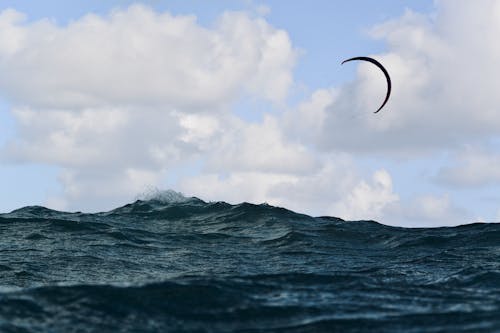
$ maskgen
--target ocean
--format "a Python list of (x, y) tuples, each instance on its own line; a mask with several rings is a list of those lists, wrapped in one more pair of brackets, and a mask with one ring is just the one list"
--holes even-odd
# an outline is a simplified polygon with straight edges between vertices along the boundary
[(500, 224), (473, 224), (455, 227), (409, 229), (386, 226), (373, 221), (347, 221), (333, 217), (312, 217), (265, 204), (257, 205), (246, 203), (232, 205), (222, 202), (205, 202), (198, 198), (172, 197), (140, 200), (108, 212), (90, 214), (60, 212), (37, 206), (25, 207), (0, 216), (0, 332), (305, 332), (500, 332)]

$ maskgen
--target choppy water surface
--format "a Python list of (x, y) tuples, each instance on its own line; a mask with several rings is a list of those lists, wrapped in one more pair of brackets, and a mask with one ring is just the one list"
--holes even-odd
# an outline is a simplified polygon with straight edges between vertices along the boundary
[(192, 197), (184, 200), (157, 200), (139, 201), (106, 213), (90, 214), (57, 212), (40, 207), (28, 207), (0, 216), (0, 332), (500, 332), (500, 224), (475, 224), (453, 228), (419, 229), (393, 228), (369, 221), (349, 222), (334, 218), (315, 218), (267, 205), (208, 203)]

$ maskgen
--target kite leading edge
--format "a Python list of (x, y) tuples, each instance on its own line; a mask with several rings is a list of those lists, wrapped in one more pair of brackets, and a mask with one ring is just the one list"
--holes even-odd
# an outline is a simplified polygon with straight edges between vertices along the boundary
[(350, 61), (356, 60), (367, 61), (377, 66), (384, 74), (386, 78), (387, 84), (387, 91), (386, 96), (382, 104), (374, 113), (377, 113), (384, 107), (388, 100), (390, 96), (391, 92), (391, 80), (388, 72), (381, 63), (374, 59), (369, 57), (354, 57), (343, 61), (341, 64), (343, 64)]

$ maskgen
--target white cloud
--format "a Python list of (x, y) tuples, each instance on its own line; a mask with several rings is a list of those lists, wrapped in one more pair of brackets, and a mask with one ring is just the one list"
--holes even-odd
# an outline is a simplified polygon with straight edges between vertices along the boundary
[(242, 171), (249, 172), (254, 171), (287, 174), (297, 174), (306, 173), (318, 167), (314, 160), (314, 155), (303, 146), (295, 143), (287, 142), (279, 125), (279, 120), (271, 116), (265, 116), (262, 123), (249, 124), (235, 118), (226, 117), (225, 121), (227, 126), (221, 139), (213, 148), (208, 157), (208, 170), (225, 170), (233, 172)]
[(450, 202), (449, 197), (445, 196), (442, 197), (425, 196), (419, 197), (416, 201), (416, 205), (419, 209), (416, 211), (422, 212), (422, 215), (430, 217), (436, 219), (441, 219), (445, 218), (449, 210)]
[(180, 189), (185, 193), (197, 193), (198, 196), (206, 200), (219, 201), (223, 200), (232, 203), (248, 202), (259, 203), (267, 202), (271, 204), (278, 204), (278, 202), (268, 194), (270, 188), (283, 182), (293, 182), (296, 177), (280, 174), (251, 172), (231, 172), (228, 176), (224, 177), (217, 173), (210, 173), (184, 179), (180, 184)]
[(213, 28), (206, 28), (199, 25), (195, 16), (173, 16), (168, 13), (158, 13), (141, 5), (134, 5), (125, 10), (117, 10), (104, 17), (90, 14), (63, 27), (46, 20), (29, 23), (23, 19), (23, 14), (10, 10), (0, 13), (0, 69), (2, 73), (0, 84), (2, 91), (19, 104), (27, 104), (36, 108), (71, 109), (120, 105), (160, 105), (164, 107), (180, 108), (184, 112), (219, 107), (236, 98), (239, 93), (246, 92), (277, 102), (284, 100), (292, 80), (291, 70), (295, 61), (295, 52), (285, 31), (276, 29), (260, 18), (250, 18), (246, 13), (228, 12), (220, 16)]
[(493, 150), (486, 150), (481, 146), (467, 146), (454, 155), (453, 165), (442, 167), (436, 175), (435, 182), (453, 187), (460, 187), (469, 188), (495, 185), (500, 183), (500, 171), (498, 167), (500, 164), (500, 154)]
[[(265, 116), (262, 122), (249, 124), (235, 118), (225, 118), (226, 123), (230, 124), (212, 147), (202, 174), (181, 180), (178, 188), (185, 193), (195, 193), (206, 200), (223, 200), (231, 202), (249, 201), (258, 203), (265, 202), (312, 215), (324, 215), (329, 214), (349, 218), (372, 216), (372, 218), (381, 217), (381, 212), (385, 206), (397, 200), (397, 195), (392, 192), (392, 183), (390, 175), (385, 171), (375, 172), (373, 184), (368, 185), (361, 177), (351, 158), (347, 154), (318, 155), (300, 143), (287, 139), (275, 116)], [(312, 101), (301, 106), (301, 110), (306, 110), (312, 104), (320, 104), (330, 95), (320, 92), (313, 97)]]
[[(149, 151), (167, 141), (174, 152), (175, 145), (172, 140), (184, 133), (173, 115), (167, 112), (148, 111), (143, 109), (139, 110), (111, 109), (88, 109), (80, 111), (66, 110), (45, 111), (41, 112), (33, 109), (14, 109), (13, 114), (17, 119), (19, 127), (19, 138), (6, 145), (4, 155), (12, 160), (24, 162), (33, 161), (59, 165), (64, 167), (83, 168), (95, 167), (104, 168), (124, 168), (131, 165), (147, 165), (154, 166), (154, 155)], [(175, 157), (172, 153), (170, 159)]]
[[(422, 226), (464, 223), (472, 215), (454, 203), (452, 193), (415, 193), (408, 199), (395, 190), (399, 175), (388, 171), (383, 164), (396, 155), (416, 159), (429, 152), (442, 154), (468, 143), (481, 148), (484, 141), (495, 138), (500, 129), (500, 95), (496, 91), (496, 82), (500, 74), (500, 48), (496, 42), (500, 28), (500, 7), (496, 1), (483, 1), (480, 6), (460, 0), (437, 2), (437, 14), (429, 16), (408, 11), (401, 17), (373, 28), (373, 36), (387, 42), (387, 52), (375, 56), (389, 69), (393, 80), (393, 94), (385, 110), (373, 116), (385, 93), (385, 81), (379, 71), (369, 64), (360, 63), (355, 81), (340, 87), (320, 89), (296, 107), (283, 105), (293, 81), (292, 70), (298, 55), (286, 32), (275, 28), (263, 18), (240, 12), (226, 12), (210, 27), (201, 26), (194, 16), (174, 16), (137, 5), (102, 16), (88, 15), (65, 26), (59, 26), (48, 20), (29, 22), (18, 12), (11, 10), (0, 13), (0, 89), (12, 106), (12, 113), (18, 125), (17, 135), (1, 150), (3, 161), (52, 164), (61, 168), (62, 195), (51, 197), (48, 203), (58, 208), (85, 210), (108, 209), (130, 200), (150, 185), (162, 187), (168, 177), (185, 166), (201, 165), (195, 175), (180, 176), (175, 188), (207, 200), (267, 202), (314, 215), (333, 215), (348, 219), (377, 219), (386, 224)], [(495, 155), (489, 157), (479, 150), (456, 155), (459, 165), (442, 169), (436, 178), (447, 185), (474, 186), (498, 182), (500, 175), (491, 167), (500, 161)], [(249, 96), (289, 111), (264, 114), (262, 122), (248, 122), (235, 116), (231, 109), (241, 96)], [(368, 167), (362, 159), (368, 155), (378, 157)], [(373, 174), (367, 180), (360, 174)], [(266, 8), (257, 11), (264, 16)]]
[(63, 196), (54, 196), (49, 199), (48, 204), (57, 204), (56, 208), (63, 208), (69, 210), (90, 210), (94, 211), (107, 210), (129, 202), (133, 200), (135, 195), (142, 192), (152, 184), (158, 184), (163, 176), (162, 172), (158, 170), (142, 169), (129, 167), (124, 169), (112, 170), (114, 172), (107, 172), (97, 168), (83, 169), (66, 169), (60, 174), (59, 179), (64, 188)]
[(217, 201), (222, 200), (233, 203), (245, 202), (261, 203), (266, 202), (273, 205), (285, 207), (301, 213), (307, 213), (313, 215), (323, 215), (333, 203), (340, 199), (344, 193), (358, 178), (348, 168), (344, 168), (341, 164), (335, 165), (331, 161), (317, 172), (301, 175), (281, 173), (250, 171), (239, 171), (231, 172), (226, 175), (220, 172), (207, 173), (182, 180), (178, 188), (185, 193), (195, 193), (203, 199)]
[(467, 209), (457, 206), (452, 200), (448, 194), (434, 195), (436, 194), (421, 194), (410, 199), (387, 206), (383, 223), (391, 225), (409, 227), (425, 227), (454, 226), (474, 222), (473, 217)]
[(184, 134), (180, 136), (180, 140), (181, 140), (187, 143), (191, 143), (201, 147), (206, 146), (206, 142), (212, 138), (217, 132), (220, 128), (219, 120), (215, 117), (208, 115), (174, 113), (179, 119), (179, 123), (181, 127), (185, 130)]
[[(382, 62), (391, 74), (393, 85), (392, 96), (384, 110), (376, 115), (371, 114), (380, 104), (385, 94), (385, 84), (383, 76), (375, 66), (359, 61), (357, 79), (351, 84), (341, 87), (330, 105), (325, 108), (325, 117), (316, 143), (326, 151), (341, 151), (371, 154), (396, 154), (414, 157), (418, 154), (457, 147), (465, 143), (472, 143), (498, 136), (500, 128), (500, 95), (497, 91), (497, 82), (500, 75), (500, 46), (495, 41), (500, 31), (499, 6), (496, 1), (482, 1), (481, 5), (464, 1), (438, 1), (436, 15), (428, 16), (408, 11), (400, 18), (384, 23), (373, 29), (373, 36), (387, 42), (387, 51), (373, 56)], [(343, 66), (356, 66), (355, 62)]]
[(308, 143), (316, 142), (319, 140), (323, 125), (327, 116), (327, 112), (326, 108), (332, 104), (338, 95), (338, 91), (333, 89), (321, 89), (312, 93), (309, 99), (300, 103), (296, 109), (290, 110), (284, 114), (283, 121), (283, 125), (287, 133), (291, 140)]
[(88, 15), (61, 27), (48, 20), (30, 22), (20, 13), (13, 10), (3, 11), (0, 16), (0, 88), (13, 107), (11, 112), (18, 124), (18, 134), (2, 148), (2, 161), (52, 164), (63, 168), (59, 179), (64, 189), (64, 197), (52, 197), (49, 202), (73, 209), (105, 209), (128, 200), (148, 185), (160, 185), (170, 171), (193, 160), (205, 157), (214, 151), (223, 134), (232, 132), (231, 125), (225, 119), (232, 118), (229, 106), (244, 94), (275, 103), (282, 103), (292, 82), (292, 70), (297, 56), (286, 32), (273, 27), (263, 19), (239, 12), (225, 12), (209, 28), (201, 26), (194, 16), (174, 16), (168, 13), (158, 13), (143, 5), (135, 5), (123, 10), (115, 10), (106, 16)]
[[(185, 193), (196, 193), (202, 198), (215, 201), (222, 200), (234, 203), (238, 203), (244, 201), (258, 203), (266, 202), (273, 205), (285, 207), (301, 213), (306, 213), (312, 215), (328, 215), (340, 217), (346, 219), (377, 219), (383, 223), (405, 223), (404, 219), (397, 221), (401, 216), (400, 214), (386, 221), (387, 214), (392, 212), (395, 206), (400, 204), (398, 195), (393, 191), (391, 177), (387, 171), (381, 170), (375, 172), (370, 183), (363, 179), (354, 171), (351, 162), (340, 156), (326, 162), (324, 166), (319, 171), (304, 175), (295, 175), (279, 173), (242, 171), (231, 172), (226, 176), (216, 173), (202, 174), (182, 181), (179, 188)], [(419, 222), (429, 222), (424, 219)]]
[(352, 171), (353, 167), (348, 158), (341, 155), (326, 159), (315, 154), (299, 143), (288, 141), (278, 123), (278, 119), (272, 116), (265, 116), (262, 123), (246, 123), (236, 117), (226, 117), (224, 132), (215, 140), (207, 159), (203, 174), (180, 181), (180, 189), (185, 193), (195, 193), (201, 197), (210, 200), (225, 200), (231, 202), (245, 201), (254, 202), (266, 202), (313, 214), (324, 211), (324, 205), (331, 204), (332, 197), (338, 196), (341, 190), (348, 189), (347, 185), (340, 186), (340, 183), (345, 183), (352, 178), (356, 177)]
[(342, 199), (335, 205), (333, 210), (339, 213), (335, 214), (344, 218), (354, 220), (359, 220), (363, 219), (368, 220), (379, 219), (383, 217), (384, 209), (387, 205), (395, 203), (399, 200), (399, 196), (393, 192), (391, 175), (385, 170), (378, 170), (373, 175), (372, 183), (370, 184), (362, 180), (352, 189), (350, 193), (345, 193)]

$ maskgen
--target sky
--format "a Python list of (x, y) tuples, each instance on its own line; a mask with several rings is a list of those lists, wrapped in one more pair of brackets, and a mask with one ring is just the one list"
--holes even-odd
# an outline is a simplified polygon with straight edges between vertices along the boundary
[[(382, 1), (164, 1), (54, 1), (0, 0), (0, 213), (29, 205), (41, 205), (57, 210), (94, 212), (109, 210), (132, 201), (149, 191), (171, 189), (209, 201), (268, 203), (315, 216), (329, 215), (351, 220), (369, 219), (390, 225), (410, 227), (447, 226), (476, 222), (492, 222), (500, 220), (500, 96), (496, 85), (500, 77), (498, 36), (500, 32), (500, 2), (492, 0)], [(350, 62), (340, 66), (342, 60), (356, 56), (371, 56), (382, 62), (392, 76), (393, 92), (385, 109), (373, 115), (385, 96), (385, 79), (380, 71), (370, 63)]]

